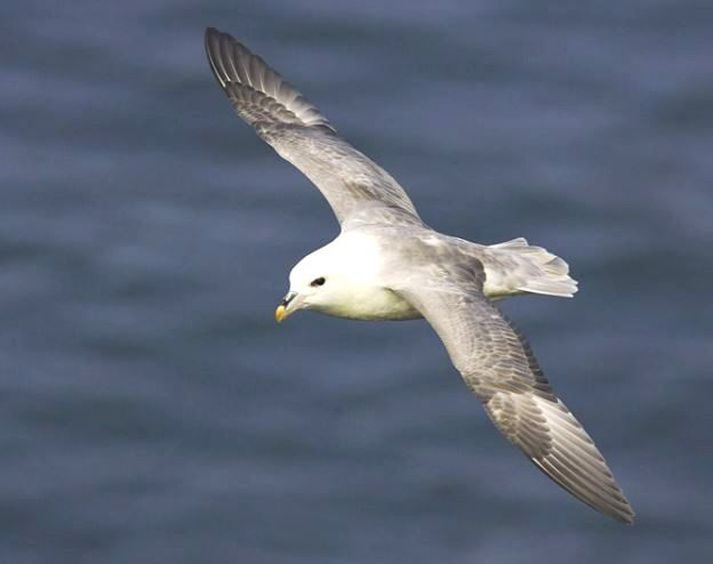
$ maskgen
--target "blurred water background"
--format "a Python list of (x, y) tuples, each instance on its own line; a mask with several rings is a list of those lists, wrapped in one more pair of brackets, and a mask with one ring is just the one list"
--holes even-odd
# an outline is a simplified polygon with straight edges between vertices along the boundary
[[(5, 0), (0, 8), (0, 452), (0, 563), (20, 563), (491, 563), (708, 562), (713, 555), (713, 520), (711, 427), (713, 176), (713, 12), (707, 2), (687, 0), (553, 2), (520, 0), (358, 2), (130, 0), (119, 2)], [(582, 287), (575, 301), (528, 296), (503, 307), (527, 334), (551, 381), (595, 437), (639, 515), (634, 528), (615, 523), (581, 505), (554, 486), (493, 430), (426, 323), (368, 324), (300, 314), (278, 329), (271, 316), (293, 262), (337, 234), (337, 224), (318, 192), (235, 117), (209, 71), (201, 41), (207, 24), (237, 35), (307, 94), (347, 138), (389, 170), (409, 191), (426, 221), (440, 230), (485, 243), (523, 236), (567, 258)]]

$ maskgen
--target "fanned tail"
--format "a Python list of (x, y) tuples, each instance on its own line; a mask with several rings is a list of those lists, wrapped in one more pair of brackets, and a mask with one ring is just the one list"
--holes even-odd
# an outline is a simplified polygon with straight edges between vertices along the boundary
[(568, 264), (561, 258), (538, 246), (529, 245), (525, 238), (519, 238), (489, 246), (484, 249), (486, 278), (484, 289), (487, 296), (495, 299), (525, 293), (533, 293), (561, 297), (572, 297), (577, 291), (577, 281), (570, 277)]

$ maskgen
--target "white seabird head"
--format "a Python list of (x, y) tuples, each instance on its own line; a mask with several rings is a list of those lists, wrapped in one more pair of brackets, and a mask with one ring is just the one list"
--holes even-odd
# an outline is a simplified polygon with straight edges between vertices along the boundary
[(290, 285), (289, 291), (275, 311), (276, 320), (280, 322), (297, 310), (308, 309), (338, 317), (367, 320), (386, 319), (413, 319), (421, 316), (408, 302), (389, 289), (383, 276), (384, 267), (383, 256), (378, 245), (370, 238), (366, 238), (356, 233), (342, 233), (334, 241), (306, 256), (296, 264), (289, 275)]
[(371, 242), (356, 235), (341, 234), (337, 239), (300, 260), (291, 271), (289, 278), (290, 286), (288, 292), (275, 311), (275, 319), (280, 322), (299, 309), (308, 309), (334, 316), (355, 319), (381, 319), (404, 318), (405, 313), (412, 317), (412, 310), (403, 311), (403, 306), (393, 293), (384, 289), (379, 275), (382, 264), (377, 247)]
[(349, 287), (348, 276), (345, 272), (344, 263), (339, 260), (339, 255), (330, 251), (329, 245), (317, 250), (301, 259), (292, 269), (289, 276), (289, 290), (278, 306), (275, 312), (276, 321), (280, 322), (296, 311), (303, 309), (311, 309), (328, 313), (339, 306), (345, 299), (345, 286)]

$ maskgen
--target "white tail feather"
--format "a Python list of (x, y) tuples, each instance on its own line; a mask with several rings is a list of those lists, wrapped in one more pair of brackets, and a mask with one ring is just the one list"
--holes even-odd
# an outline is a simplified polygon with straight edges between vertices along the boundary
[(525, 238), (515, 239), (483, 248), (483, 259), (486, 277), (484, 291), (487, 296), (494, 299), (525, 293), (532, 293), (562, 297), (572, 297), (577, 291), (577, 282), (569, 276), (569, 266), (564, 260), (541, 247), (529, 245)]

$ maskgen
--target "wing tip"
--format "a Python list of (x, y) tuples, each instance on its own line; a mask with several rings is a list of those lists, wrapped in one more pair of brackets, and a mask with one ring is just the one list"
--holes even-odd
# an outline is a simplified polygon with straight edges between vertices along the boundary
[(204, 36), (204, 49), (212, 72), (216, 80), (222, 89), (225, 89), (226, 85), (225, 79), (222, 75), (224, 74), (219, 67), (219, 61), (218, 50), (221, 39), (225, 34), (213, 27), (210, 26), (205, 29)]
[(630, 507), (628, 512), (617, 517), (617, 519), (627, 525), (634, 525), (636, 520), (636, 514)]
[(636, 515), (630, 503), (617, 483), (612, 479), (610, 485), (614, 490), (607, 493), (602, 491), (594, 495), (590, 492), (583, 492), (573, 485), (569, 480), (563, 479), (558, 470), (557, 466), (545, 465), (541, 461), (526, 455), (529, 460), (546, 476), (566, 492), (595, 511), (616, 521), (629, 525), (634, 525)]
[(592, 507), (597, 511), (619, 522), (623, 523), (627, 525), (633, 525), (635, 521), (636, 514), (626, 498), (623, 499), (626, 505), (617, 511), (605, 511), (597, 507)]
[[(233, 36), (209, 25), (204, 31), (204, 45), (208, 61), (212, 72), (219, 85), (230, 99), (231, 95), (231, 85), (261, 94), (270, 100), (275, 102), (290, 112), (295, 119), (285, 122), (306, 127), (315, 127), (336, 133), (336, 129), (304, 95), (285, 79), (265, 61)], [(275, 116), (277, 123), (281, 123), (279, 116)]]
[(225, 38), (233, 41), (237, 41), (229, 33), (223, 32), (212, 26), (206, 26), (204, 34), (204, 41), (207, 45), (211, 40)]

